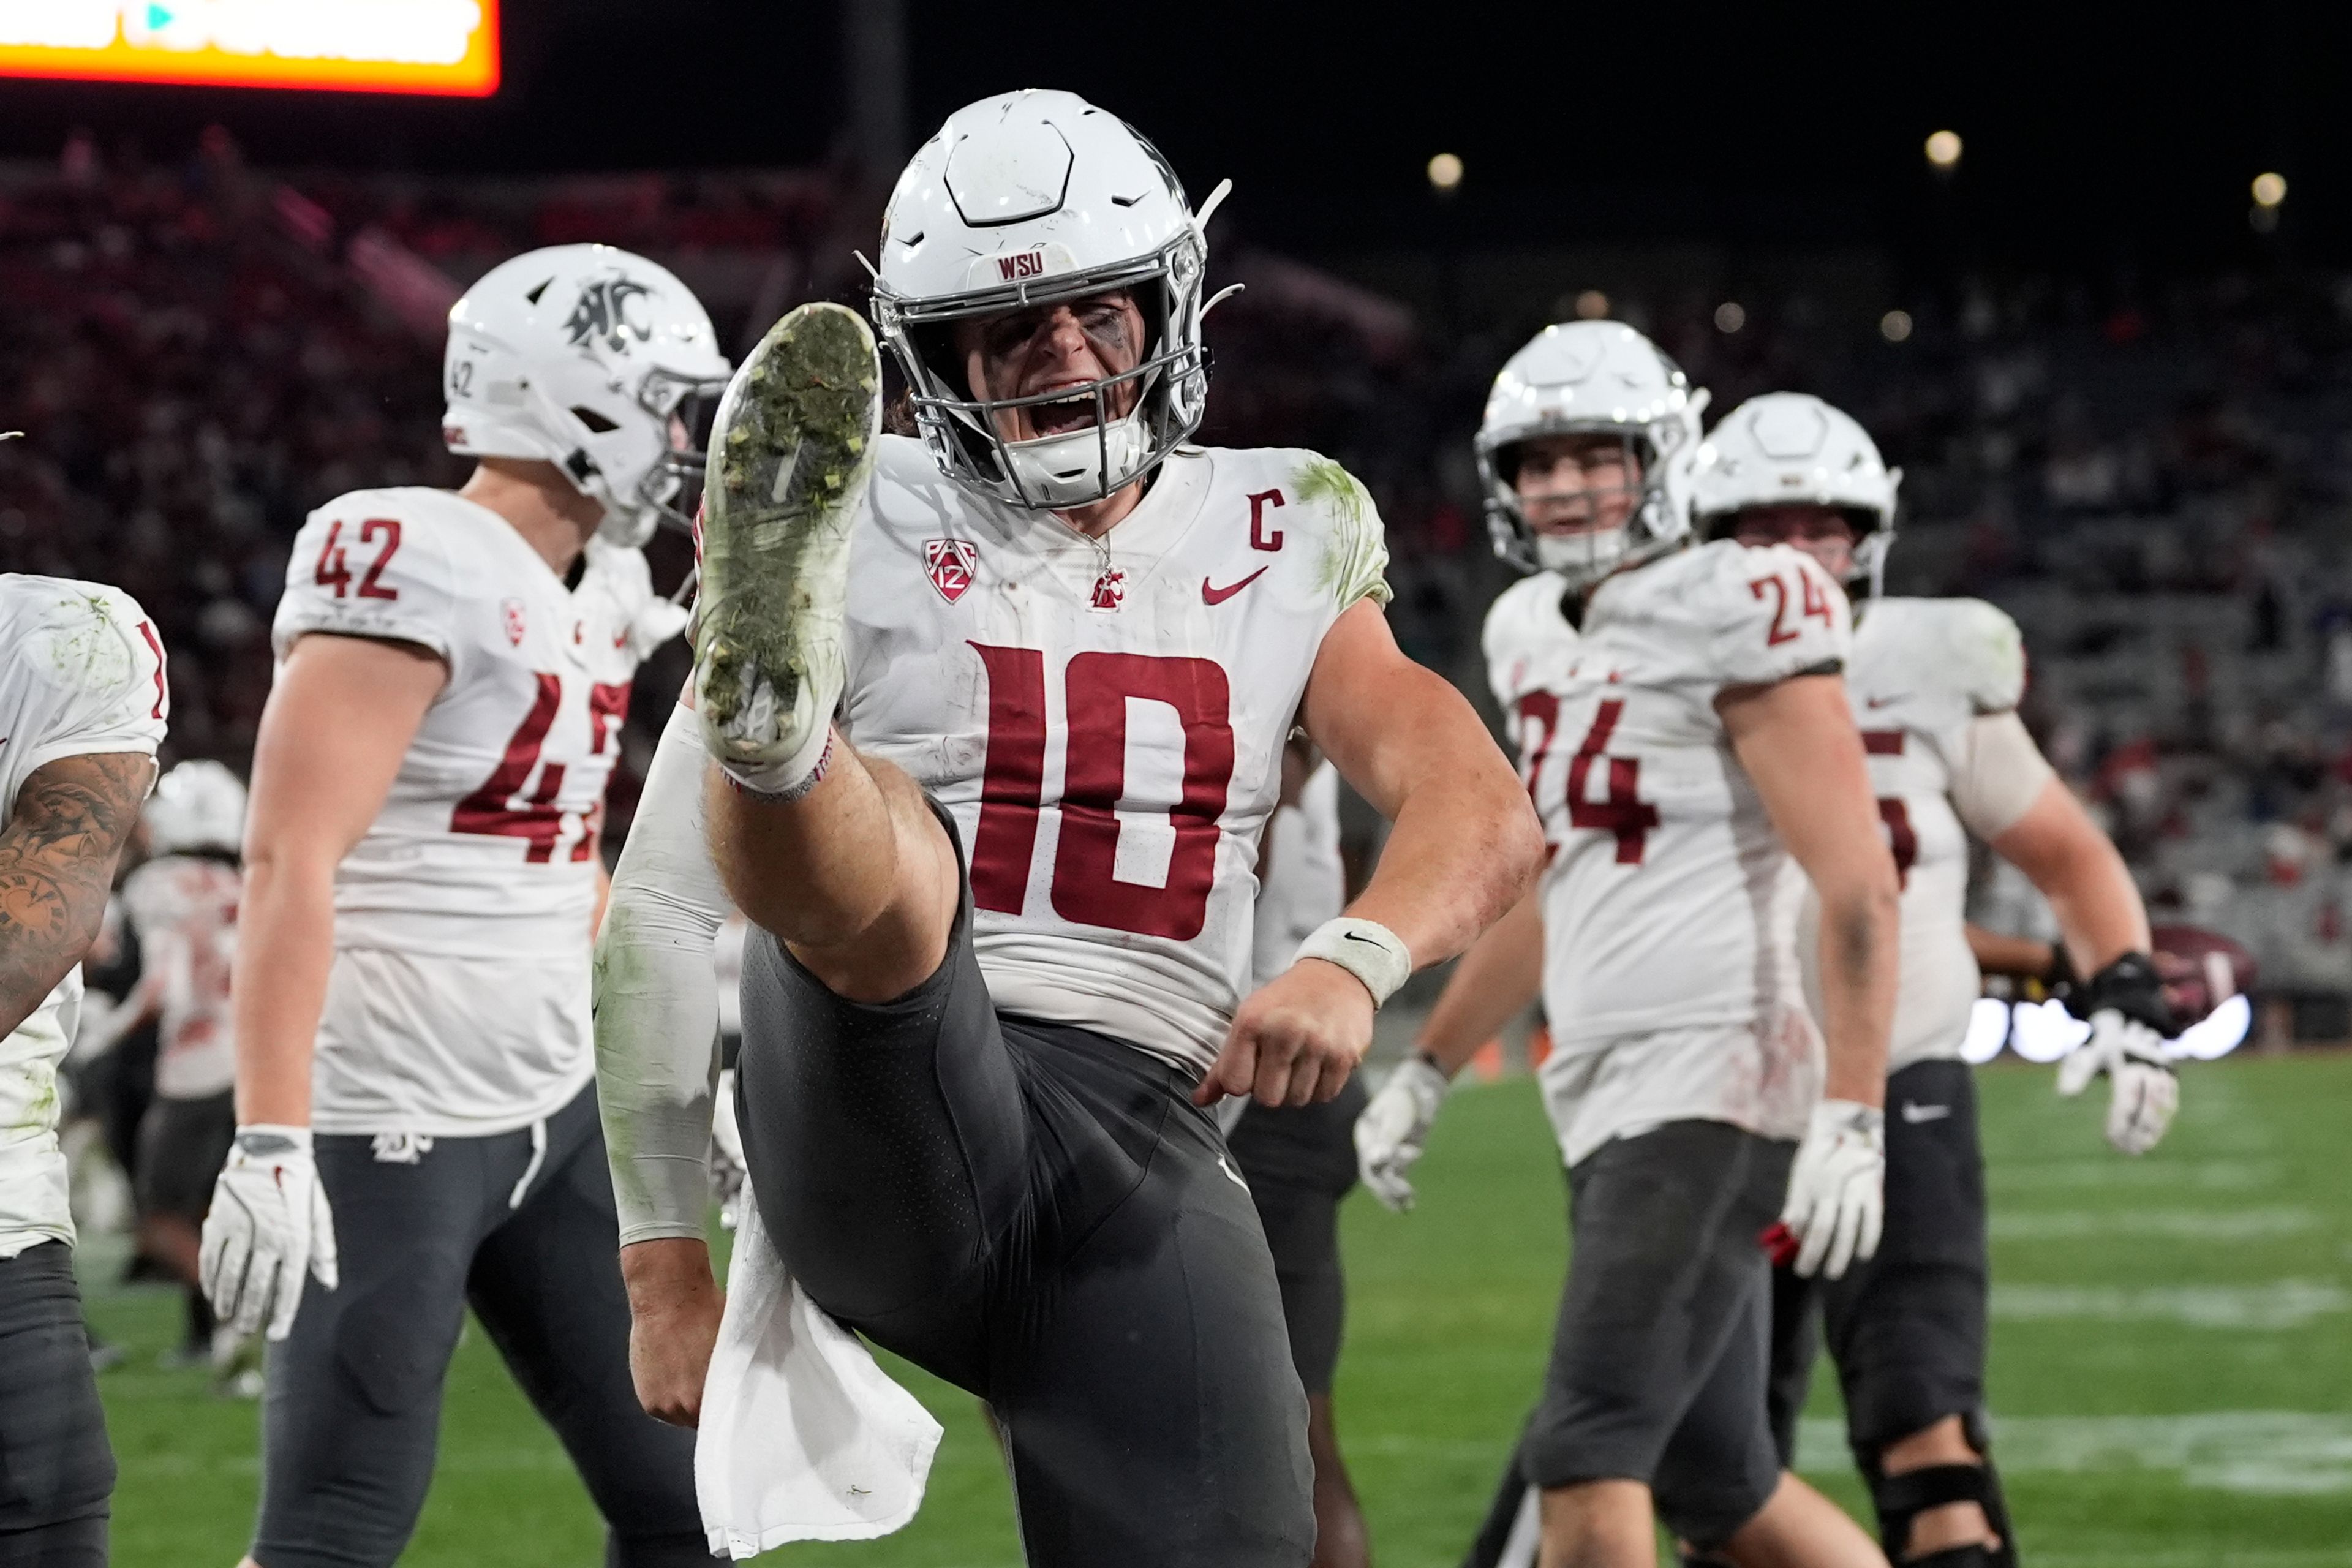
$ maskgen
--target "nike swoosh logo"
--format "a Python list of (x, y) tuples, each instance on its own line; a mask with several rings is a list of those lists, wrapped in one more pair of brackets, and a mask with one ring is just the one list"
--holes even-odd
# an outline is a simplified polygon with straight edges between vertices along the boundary
[(1250, 1191), (1248, 1184), (1239, 1173), (1228, 1163), (1225, 1156), (1221, 1154), (1217, 1160), (1218, 1167), (1224, 1174), (1245, 1192)]
[(1908, 1124), (1919, 1124), (1949, 1117), (1951, 1108), (1948, 1105), (1934, 1105), (1923, 1106), (1914, 1102), (1905, 1101), (1901, 1108), (1902, 1118)]
[(1382, 945), (1377, 940), (1355, 931), (1351, 931), (1342, 933), (1345, 939), (1365, 942), (1371, 945)]
[(1874, 696), (1865, 699), (1865, 706), (1872, 710), (1906, 700), (1909, 694), (1904, 693), (1890, 697), (1882, 698)]
[(1214, 587), (1205, 576), (1202, 585), (1202, 595), (1205, 605), (1213, 605), (1220, 604), (1238, 594), (1253, 583), (1269, 568), (1263, 566), (1234, 584), (1223, 589)]

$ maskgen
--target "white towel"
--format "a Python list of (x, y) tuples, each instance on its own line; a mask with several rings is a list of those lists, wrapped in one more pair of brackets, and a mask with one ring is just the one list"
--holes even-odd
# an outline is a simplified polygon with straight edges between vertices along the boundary
[(756, 1202), (745, 1201), (736, 1240), (719, 1335), (706, 1380), (695, 1464), (698, 1501), (713, 1555), (739, 1561), (793, 1542), (867, 1540), (897, 1531), (917, 1513), (942, 1429), (917, 1400), (885, 1374), (863, 1342), (817, 1307), (791, 1278), (761, 1225)]

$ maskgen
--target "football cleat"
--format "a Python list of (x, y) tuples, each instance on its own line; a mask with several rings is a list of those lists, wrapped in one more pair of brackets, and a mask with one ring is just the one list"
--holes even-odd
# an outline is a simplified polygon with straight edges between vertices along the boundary
[(844, 615), (851, 532), (872, 470), (880, 425), (880, 373), (875, 341), (856, 312), (820, 301), (801, 306), (773, 326), (735, 376), (721, 402), (712, 437), (701, 537), (701, 584), (692, 689), (709, 751), (739, 782), (761, 793), (792, 793), (813, 784), (823, 760), (834, 709), (845, 681)]

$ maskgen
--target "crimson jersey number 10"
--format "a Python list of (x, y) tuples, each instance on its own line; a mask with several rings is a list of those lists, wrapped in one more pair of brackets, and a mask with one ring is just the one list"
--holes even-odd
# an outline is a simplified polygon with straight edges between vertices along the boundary
[[(1066, 740), (1059, 827), (1049, 892), (1054, 913), (1072, 922), (1186, 942), (1200, 935), (1215, 879), (1217, 847), (1234, 760), (1228, 676), (1209, 658), (1091, 651), (1074, 656), (1064, 669)], [(1017, 917), (1025, 911), (1044, 795), (1046, 739), (1045, 654), (1035, 649), (973, 644), (988, 676), (989, 723), (980, 816), (971, 848), (970, 879), (976, 905)], [(1162, 887), (1121, 880), (1114, 874), (1125, 779), (1129, 699), (1163, 702), (1177, 712), (1184, 736), (1181, 799), (1168, 811), (1175, 839)]]

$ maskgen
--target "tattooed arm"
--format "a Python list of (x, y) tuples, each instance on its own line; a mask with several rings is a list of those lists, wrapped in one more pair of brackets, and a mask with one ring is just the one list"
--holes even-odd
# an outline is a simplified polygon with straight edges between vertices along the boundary
[(0, 1034), (12, 1031), (32, 1015), (84, 955), (99, 931), (117, 862), (155, 773), (154, 760), (141, 752), (70, 755), (41, 765), (25, 780), (0, 839)]

